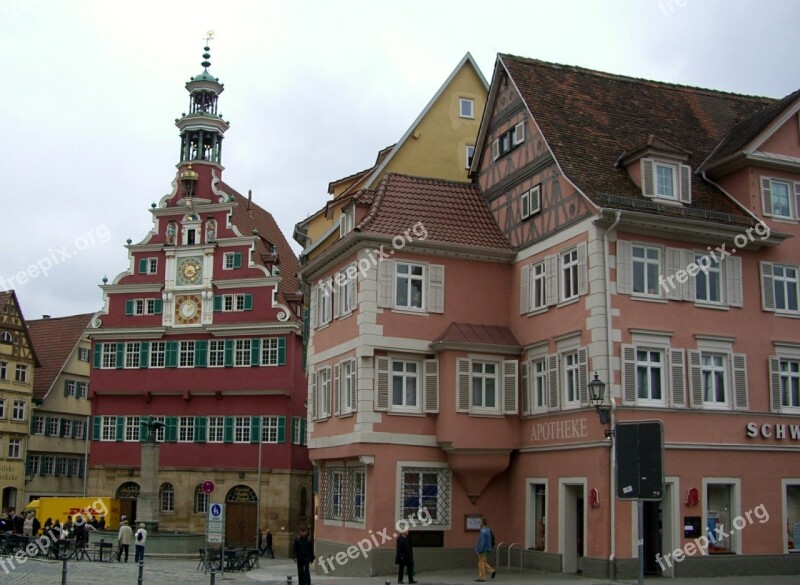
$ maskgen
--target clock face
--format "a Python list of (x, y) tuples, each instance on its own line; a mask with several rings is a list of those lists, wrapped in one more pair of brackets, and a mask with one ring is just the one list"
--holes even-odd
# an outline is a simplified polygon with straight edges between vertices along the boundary
[(199, 321), (201, 301), (199, 297), (195, 295), (184, 295), (176, 297), (175, 316), (176, 323), (183, 324), (192, 324)]
[(187, 257), (178, 259), (176, 279), (176, 285), (181, 286), (192, 285), (197, 283), (202, 280), (202, 258), (198, 257)]

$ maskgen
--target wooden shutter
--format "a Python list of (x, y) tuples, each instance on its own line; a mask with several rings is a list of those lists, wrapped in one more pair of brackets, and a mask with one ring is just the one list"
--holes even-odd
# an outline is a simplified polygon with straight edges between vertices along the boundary
[(394, 306), (394, 260), (382, 259), (378, 265), (378, 307), (391, 308)]
[(251, 416), (250, 435), (250, 443), (259, 443), (260, 439), (260, 434), (261, 430), (260, 426), (261, 418), (260, 416)]
[(358, 394), (358, 382), (357, 363), (357, 359), (351, 359), (351, 371), (353, 379), (353, 383), (350, 390), (351, 394), (350, 400), (352, 413), (358, 410), (357, 406)]
[(631, 242), (618, 239), (616, 243), (616, 281), (618, 294), (632, 294), (632, 257)]
[(696, 407), (702, 407), (703, 401), (702, 376), (701, 371), (701, 352), (696, 350), (687, 350), (689, 365), (689, 376), (691, 396), (691, 406)]
[(724, 260), (723, 265), (725, 270), (726, 286), (726, 301), (729, 306), (742, 307), (743, 303), (742, 274), (742, 264), (741, 257), (729, 257)]
[(334, 414), (339, 415), (341, 414), (341, 384), (340, 378), (342, 371), (340, 364), (336, 364), (333, 369), (333, 396)]
[(682, 408), (686, 406), (685, 360), (683, 349), (669, 349), (671, 394), (670, 398), (672, 407), (678, 407)]
[(518, 375), (519, 362), (516, 360), (504, 360), (502, 364), (503, 370), (503, 395), (502, 404), (504, 414), (518, 414), (518, 394), (519, 390)]
[(332, 400), (332, 387), (333, 383), (332, 376), (332, 371), (331, 367), (326, 367), (322, 369), (326, 372), (327, 387), (321, 387), (322, 397), (323, 401), (321, 410), (321, 414), (325, 417), (330, 417), (332, 410), (331, 406)]
[(213, 311), (216, 312), (221, 312), (223, 308), (223, 296), (221, 295), (214, 295), (213, 300)]
[(307, 404), (308, 414), (312, 420), (316, 420), (316, 414), (317, 410), (315, 401), (317, 398), (317, 387), (318, 379), (317, 372), (312, 370), (309, 374), (310, 382), (309, 394), (307, 398)]
[(456, 363), (457, 373), (456, 412), (469, 412), (471, 401), (470, 397), (471, 391), (470, 359), (465, 358), (457, 358)]
[(251, 311), (253, 308), (253, 295), (251, 294), (245, 294), (244, 297), (244, 310), (247, 311)]
[(520, 314), (523, 315), (527, 314), (530, 310), (530, 281), (531, 265), (525, 265), (521, 267), (520, 280)]
[(779, 412), (782, 408), (781, 379), (780, 362), (780, 358), (776, 356), (769, 356), (770, 382), (770, 404), (772, 412)]
[[(357, 298), (358, 274), (357, 269), (355, 264), (351, 265), (352, 271), (352, 278), (348, 279), (352, 281), (350, 286), (345, 289), (348, 296), (348, 303), (351, 311), (355, 310), (356, 306)], [(350, 274), (349, 269), (345, 274)]]
[(547, 370), (548, 392), (548, 407), (551, 409), (557, 409), (559, 405), (559, 387), (558, 364), (558, 354), (551, 354), (547, 356)]
[[(69, 394), (69, 380), (65, 379), (64, 381), (64, 385), (63, 394), (66, 398)], [(76, 396), (77, 394), (77, 389), (76, 391)]]
[(234, 361), (233, 357), (234, 353), (234, 339), (224, 339), (224, 350), (223, 354), (224, 360), (224, 367), (232, 367)]
[(139, 354), (140, 362), (140, 368), (144, 369), (148, 368), (149, 362), (149, 355), (150, 341), (142, 341), (140, 345), (140, 356)]
[(514, 128), (514, 145), (521, 144), (525, 139), (525, 129), (524, 122), (519, 122), (521, 123), (516, 124)]
[(341, 278), (339, 275), (342, 273), (337, 273), (334, 278), (331, 279), (330, 284), (331, 285), (330, 290), (333, 297), (333, 318), (336, 319), (340, 317), (342, 310), (342, 294), (343, 288), (340, 282)]
[(428, 311), (435, 313), (443, 313), (444, 309), (444, 275), (445, 267), (442, 265), (430, 264), (428, 268), (427, 296), (428, 300)]
[(163, 310), (163, 300), (161, 299), (155, 299), (154, 302), (154, 314), (162, 314)]
[[(679, 284), (681, 287), (681, 291), (682, 299), (685, 300), (694, 302), (696, 299), (696, 276), (689, 275), (685, 282)], [(683, 268), (685, 269), (691, 264), (695, 263), (695, 254), (690, 250), (681, 250)]]
[(376, 368), (375, 393), (375, 411), (387, 411), (389, 408), (389, 358), (385, 357), (375, 357)]
[(291, 439), (292, 444), (299, 444), (299, 439), (297, 442), (295, 439), (297, 436), (298, 431), (297, 431), (299, 420), (297, 417), (291, 417), (291, 430), (290, 432), (292, 440)]
[(800, 219), (800, 182), (794, 182), (794, 217), (796, 220)]
[(100, 441), (101, 439), (102, 420), (102, 416), (94, 416), (92, 422), (93, 427), (92, 432), (92, 439), (95, 441)]
[(165, 442), (177, 442), (178, 436), (178, 417), (173, 416), (169, 416), (165, 418), (165, 425), (164, 438)]
[(761, 184), (762, 206), (762, 211), (764, 216), (771, 217), (773, 214), (773, 209), (771, 191), (771, 182), (769, 178), (765, 177), (761, 177), (760, 180)]
[(207, 363), (207, 358), (208, 340), (195, 340), (194, 355), (194, 367), (206, 367)]
[(125, 314), (126, 316), (130, 316), (134, 314), (134, 304), (135, 304), (134, 300), (126, 300), (125, 303)]
[(424, 393), (423, 402), (424, 408), (424, 412), (429, 413), (439, 413), (439, 376), (438, 367), (439, 363), (437, 359), (426, 359), (423, 364), (424, 370), (424, 383), (423, 387)]
[(530, 209), (530, 214), (532, 215), (538, 213), (541, 209), (541, 185), (537, 185), (537, 186), (531, 189), (529, 193)]
[(690, 204), (692, 199), (691, 194), (691, 170), (690, 166), (681, 164), (679, 167), (680, 200), (680, 201), (686, 204)]
[(586, 295), (588, 291), (588, 277), (587, 254), (587, 247), (585, 243), (581, 243), (577, 245), (578, 269), (578, 295)]
[(529, 363), (527, 360), (520, 363), (520, 376), (521, 382), (520, 389), (520, 393), (522, 405), (522, 414), (529, 414), (531, 411), (530, 386), (528, 371), (529, 371)]
[(287, 417), (283, 416), (278, 417), (277, 440), (278, 443), (286, 443), (286, 418)]
[(147, 274), (148, 272), (148, 260), (143, 258), (139, 260), (138, 268), (138, 272), (141, 274)]
[(199, 443), (203, 443), (207, 441), (207, 417), (203, 416), (196, 416), (194, 419), (194, 442)]
[(760, 262), (761, 282), (762, 304), (762, 309), (765, 311), (775, 311), (776, 307), (774, 290), (773, 271), (773, 264), (766, 262)]
[(676, 273), (683, 268), (682, 263), (682, 257), (681, 250), (676, 248), (667, 247), (665, 252), (666, 268), (666, 277), (662, 284), (660, 283), (661, 288), (666, 290), (658, 291), (665, 295), (667, 299), (676, 300), (682, 300), (683, 298), (681, 285), (675, 278)]
[(177, 367), (178, 355), (178, 341), (167, 341), (165, 344), (165, 367), (172, 368)]
[(531, 215), (531, 209), (530, 190), (523, 192), (520, 199), (521, 215), (521, 219), (525, 219)]
[(736, 410), (747, 410), (749, 401), (748, 399), (747, 382), (746, 359), (745, 354), (737, 354), (732, 354), (733, 392), (733, 405)]
[(311, 284), (310, 307), (310, 320), (311, 328), (314, 329), (318, 327), (318, 299), (319, 291), (318, 286)]
[(286, 365), (286, 337), (282, 337), (278, 339), (278, 365)]
[(545, 258), (545, 292), (546, 302), (547, 306), (556, 304), (559, 302), (558, 291), (559, 274), (558, 273), (558, 259), (557, 255), (552, 255)]
[(255, 367), (260, 365), (261, 349), (261, 340), (258, 338), (252, 338), (251, 341), (251, 366)]
[(634, 345), (624, 344), (621, 349), (622, 355), (622, 395), (623, 403), (628, 404), (634, 404), (637, 398), (636, 359), (636, 348)]
[(647, 197), (654, 197), (655, 193), (654, 180), (654, 164), (652, 159), (641, 159), (641, 165), (642, 185), (643, 195)]
[(242, 253), (240, 252), (235, 252), (234, 255), (233, 266), (234, 270), (242, 267)]
[(124, 368), (125, 364), (125, 343), (121, 342), (116, 342), (116, 368), (120, 369)]
[(224, 419), (223, 438), (223, 442), (228, 443), (232, 443), (234, 438), (234, 417), (230, 416), (225, 416)]
[(492, 143), (491, 147), (492, 151), (492, 156), (493, 160), (497, 160), (499, 156), (499, 140), (495, 139)]
[[(578, 361), (579, 391), (580, 403), (586, 405), (590, 404), (588, 386), (588, 352), (586, 348), (580, 348), (577, 352)], [(610, 380), (609, 382), (609, 389), (610, 387)]]
[(116, 441), (119, 442), (124, 441), (125, 427), (125, 416), (116, 416)]
[(93, 367), (96, 369), (100, 369), (102, 364), (102, 343), (95, 343), (93, 350)]

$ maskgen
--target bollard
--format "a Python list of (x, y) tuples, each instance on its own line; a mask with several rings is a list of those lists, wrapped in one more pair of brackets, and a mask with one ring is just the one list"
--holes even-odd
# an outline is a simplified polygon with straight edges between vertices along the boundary
[(66, 554), (64, 554), (63, 557), (62, 578), (62, 585), (67, 585), (67, 571), (68, 573), (67, 563), (68, 559)]
[(386, 580), (385, 583), (385, 585), (391, 585), (391, 581), (390, 580)]
[(216, 571), (212, 570), (211, 569), (210, 585), (215, 585), (215, 577)]
[(139, 560), (138, 578), (138, 582), (137, 580), (138, 585), (142, 585), (143, 581), (143, 573), (144, 563), (143, 558)]
[(287, 576), (286, 583), (286, 585), (292, 585), (293, 578), (291, 577), (293, 576)]

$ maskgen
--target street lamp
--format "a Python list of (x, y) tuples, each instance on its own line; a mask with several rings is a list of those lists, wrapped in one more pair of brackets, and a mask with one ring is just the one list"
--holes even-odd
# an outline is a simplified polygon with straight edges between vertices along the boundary
[(611, 418), (610, 413), (611, 409), (610, 406), (604, 404), (604, 396), (606, 385), (603, 381), (599, 380), (597, 373), (594, 373), (594, 379), (588, 385), (592, 404), (597, 412), (601, 423), (608, 427), (605, 431), (606, 438), (613, 437), (614, 431), (610, 428)]

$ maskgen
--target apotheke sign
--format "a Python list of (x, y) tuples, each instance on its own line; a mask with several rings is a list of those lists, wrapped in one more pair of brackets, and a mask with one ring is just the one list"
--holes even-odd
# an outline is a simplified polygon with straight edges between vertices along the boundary
[(766, 439), (781, 440), (800, 441), (800, 424), (778, 424), (749, 422), (746, 426), (746, 434), (747, 438), (756, 438), (758, 437)]

